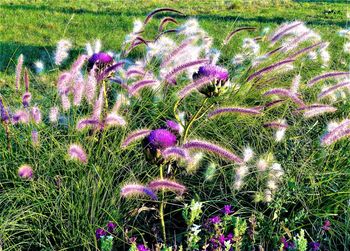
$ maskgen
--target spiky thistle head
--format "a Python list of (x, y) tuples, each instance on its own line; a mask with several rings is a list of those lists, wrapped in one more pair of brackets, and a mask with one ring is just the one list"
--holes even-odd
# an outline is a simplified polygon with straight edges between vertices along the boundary
[(69, 146), (68, 153), (71, 159), (76, 160), (84, 164), (87, 164), (88, 160), (87, 155), (84, 150), (80, 145), (76, 144), (73, 144)]
[(138, 196), (143, 195), (145, 195), (149, 197), (153, 200), (157, 200), (157, 197), (155, 193), (150, 188), (140, 184), (126, 184), (128, 185), (124, 185), (121, 189), (121, 196), (127, 198), (138, 195)]
[(22, 165), (18, 170), (18, 174), (20, 178), (31, 180), (33, 177), (33, 172), (34, 174), (32, 167), (28, 165)]
[(105, 52), (97, 52), (99, 53), (95, 53), (88, 59), (87, 70), (90, 71), (96, 64), (96, 68), (99, 70), (102, 70), (112, 65), (113, 61), (113, 57), (107, 53)]
[(153, 149), (158, 149), (162, 150), (166, 148), (171, 147), (176, 145), (177, 139), (175, 135), (171, 132), (169, 130), (163, 129), (156, 129), (152, 131), (149, 134), (146, 139), (146, 144), (152, 148)]

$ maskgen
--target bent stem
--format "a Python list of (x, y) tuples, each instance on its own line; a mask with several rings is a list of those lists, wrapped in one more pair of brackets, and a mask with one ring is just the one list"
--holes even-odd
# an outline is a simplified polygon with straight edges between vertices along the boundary
[(189, 130), (193, 124), (198, 118), (205, 105), (209, 98), (207, 96), (202, 102), (200, 107), (196, 113), (191, 119), (187, 125), (186, 126), (184, 131), (184, 135), (182, 140), (184, 143), (188, 135), (189, 131)]
[[(164, 217), (164, 205), (165, 207), (164, 198), (164, 189), (162, 189), (161, 195), (161, 199), (159, 212), (161, 225), (163, 237), (164, 243), (165, 246), (166, 244), (166, 231)], [(163, 179), (163, 164), (161, 164), (160, 167), (160, 179)]]

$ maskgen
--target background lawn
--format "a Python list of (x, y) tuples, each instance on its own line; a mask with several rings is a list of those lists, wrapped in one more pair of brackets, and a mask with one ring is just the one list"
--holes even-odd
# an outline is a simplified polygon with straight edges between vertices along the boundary
[[(172, 107), (164, 102), (156, 104), (150, 99), (143, 99), (132, 104), (128, 130), (108, 130), (101, 143), (95, 138), (75, 131), (74, 124), (86, 111), (82, 109), (71, 110), (71, 119), (64, 125), (54, 127), (44, 125), (40, 126), (41, 148), (32, 148), (30, 136), (31, 128), (20, 126), (13, 130), (13, 146), (11, 152), (7, 150), (4, 129), (0, 126), (0, 245), (6, 250), (95, 250), (97, 243), (94, 237), (95, 230), (110, 220), (119, 223), (119, 244), (124, 242), (122, 234), (125, 226), (142, 225), (145, 218), (127, 217), (136, 203), (127, 203), (119, 198), (120, 183), (130, 179), (146, 180), (158, 174), (145, 163), (139, 145), (127, 152), (120, 150), (119, 143), (129, 131), (143, 126), (152, 127), (161, 126), (160, 120), (170, 116)], [(349, 70), (350, 57), (343, 53), (344, 38), (337, 35), (338, 30), (348, 27), (350, 9), (348, 1), (260, 1), (246, 3), (239, 1), (197, 1), (185, 0), (123, 1), (101, 0), (97, 1), (39, 0), (0, 0), (0, 93), (9, 105), (20, 107), (21, 95), (14, 94), (15, 78), (14, 73), (18, 55), (23, 54), (30, 73), (33, 103), (38, 103), (46, 117), (51, 106), (58, 102), (55, 86), (59, 72), (52, 59), (56, 44), (62, 37), (71, 40), (74, 45), (68, 61), (60, 69), (66, 69), (78, 55), (84, 52), (85, 44), (100, 38), (104, 50), (118, 51), (125, 37), (131, 30), (135, 19), (143, 19), (151, 10), (161, 7), (170, 7), (183, 11), (187, 16), (172, 15), (182, 22), (188, 17), (196, 17), (201, 25), (214, 39), (214, 46), (222, 50), (222, 62), (228, 62), (239, 50), (235, 43), (223, 48), (222, 41), (229, 32), (238, 27), (253, 26), (258, 28), (256, 35), (265, 27), (273, 28), (286, 21), (301, 20), (319, 32), (324, 40), (329, 41), (332, 58), (330, 69)], [(238, 151), (249, 143), (258, 153), (273, 151), (287, 172), (286, 182), (281, 189), (279, 199), (269, 207), (262, 206), (249, 199), (250, 192), (235, 193), (229, 185), (234, 178), (232, 167), (226, 166), (217, 171), (213, 182), (203, 182), (204, 167), (193, 176), (183, 175), (182, 179), (193, 191), (193, 197), (197, 197), (206, 202), (208, 216), (227, 202), (235, 204), (240, 208), (242, 215), (248, 217), (254, 211), (261, 223), (258, 242), (269, 248), (277, 243), (280, 236), (274, 234), (285, 231), (285, 225), (293, 233), (303, 227), (317, 232), (324, 219), (332, 218), (333, 230), (327, 242), (331, 250), (346, 250), (350, 245), (348, 202), (350, 198), (350, 141), (343, 141), (330, 149), (322, 150), (316, 140), (322, 135), (329, 120), (349, 116), (350, 103), (345, 101), (336, 114), (314, 120), (300, 121), (285, 107), (276, 113), (257, 120), (248, 118), (232, 122), (228, 119), (195, 125), (192, 135), (217, 141)], [(289, 140), (279, 145), (267, 140), (268, 130), (262, 128), (261, 124), (281, 115), (289, 116), (292, 126)], [(80, 142), (88, 151), (90, 158), (88, 167), (67, 161), (67, 145), (73, 142)], [(17, 176), (17, 168), (24, 163), (30, 163), (36, 171), (36, 182), (23, 182)], [(310, 79), (322, 70), (314, 66), (305, 66), (301, 73), (304, 80)], [(260, 93), (251, 93), (248, 99), (240, 98), (248, 107), (261, 100)], [(45, 65), (45, 73), (35, 74), (33, 62), (41, 59)], [(149, 37), (153, 37), (158, 22), (164, 15), (160, 14), (151, 22)], [(281, 85), (289, 85), (292, 75), (281, 79)], [(135, 58), (141, 55), (142, 50), (138, 49), (130, 55)], [(240, 41), (246, 34), (235, 36)], [(316, 93), (306, 93), (311, 99)], [(254, 179), (248, 186), (254, 188)], [(119, 245), (119, 251), (126, 247)]]

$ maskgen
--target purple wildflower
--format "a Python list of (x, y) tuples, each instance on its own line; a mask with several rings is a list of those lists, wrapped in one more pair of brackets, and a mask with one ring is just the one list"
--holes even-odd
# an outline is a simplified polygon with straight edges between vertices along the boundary
[(344, 82), (343, 82), (330, 87), (322, 91), (318, 96), (318, 100), (319, 100), (334, 93), (336, 91), (345, 87), (348, 88), (350, 88), (350, 82), (348, 81)]
[(97, 240), (98, 240), (102, 237), (107, 235), (107, 233), (104, 229), (100, 228), (97, 228), (95, 234)]
[(225, 205), (222, 210), (222, 211), (225, 215), (229, 215), (229, 214), (233, 213), (232, 208), (232, 206), (230, 205)]
[(150, 251), (150, 249), (149, 249), (142, 244), (138, 244), (137, 246), (137, 250), (140, 251)]
[(22, 53), (18, 58), (17, 62), (16, 71), (16, 81), (15, 79), (16, 87), (17, 92), (19, 89), (21, 76), (23, 64), (24, 58)]
[(151, 147), (151, 149), (158, 149), (162, 150), (166, 148), (174, 146), (176, 144), (177, 140), (176, 136), (171, 132), (169, 130), (163, 129), (155, 129), (157, 130), (152, 130), (146, 139), (147, 145)]
[(234, 107), (221, 107), (223, 108), (218, 108), (208, 114), (208, 118), (213, 118), (213, 117), (227, 113), (235, 113), (253, 115), (257, 115), (261, 114), (258, 109), (252, 108)]
[(1, 96), (0, 98), (0, 123), (1, 121), (5, 122), (9, 121), (9, 117), (8, 112), (5, 107), (3, 103)]
[(283, 245), (283, 250), (292, 249), (296, 248), (295, 247), (295, 244), (291, 241), (287, 241), (285, 237), (283, 237), (281, 238), (281, 242)]
[(227, 81), (229, 74), (227, 70), (227, 69), (224, 68), (216, 65), (206, 64), (208, 65), (201, 66), (198, 71), (199, 78), (200, 77), (204, 76), (205, 77), (213, 77), (218, 80), (221, 81)]
[(199, 59), (197, 60), (188, 62), (176, 67), (171, 70), (166, 74), (165, 79), (168, 83), (172, 83), (172, 84), (176, 83), (175, 78), (178, 74), (191, 67), (198, 65), (202, 65), (209, 62), (208, 61), (207, 59)]
[(119, 62), (117, 63), (116, 63), (106, 68), (97, 78), (97, 82), (100, 82), (106, 78), (110, 77), (112, 73), (116, 72), (117, 69), (124, 65), (125, 62)]
[(71, 158), (71, 159), (75, 159), (79, 161), (84, 164), (87, 164), (88, 160), (87, 156), (85, 152), (82, 147), (76, 144), (71, 144), (68, 150), (68, 153)]
[(331, 222), (328, 220), (326, 220), (323, 225), (322, 228), (322, 230), (327, 231), (329, 231), (331, 228)]
[(103, 67), (104, 66), (112, 63), (114, 58), (107, 53), (103, 52), (99, 52), (92, 55), (88, 60), (87, 70), (90, 71), (94, 66), (95, 65), (99, 68)]
[(130, 197), (136, 195), (145, 195), (149, 196), (152, 200), (157, 200), (157, 197), (155, 193), (149, 188), (139, 184), (126, 184), (128, 185), (124, 185), (121, 189), (121, 196), (126, 197)]
[(115, 228), (116, 228), (117, 224), (111, 221), (110, 220), (107, 224), (107, 230), (109, 233), (113, 233)]
[(322, 80), (330, 78), (345, 77), (350, 77), (350, 73), (348, 72), (329, 72), (315, 77), (308, 82), (307, 86), (310, 87)]
[(263, 94), (265, 96), (273, 95), (277, 95), (282, 97), (286, 97), (290, 98), (293, 102), (300, 106), (305, 106), (305, 103), (294, 93), (289, 90), (280, 88), (276, 88), (268, 91)]
[(31, 179), (33, 178), (33, 170), (31, 166), (27, 165), (22, 165), (18, 170), (18, 174), (21, 178), (30, 180)]
[(27, 124), (29, 121), (30, 117), (27, 111), (22, 110), (18, 110), (12, 117), (12, 121), (14, 124), (19, 123), (23, 123)]
[(218, 216), (214, 216), (209, 219), (210, 223), (215, 224), (219, 224), (221, 222), (221, 218)]
[(25, 92), (22, 97), (22, 104), (24, 108), (25, 106), (25, 108), (29, 106), (31, 100), (31, 96), (32, 97), (30, 92)]
[(183, 148), (188, 149), (196, 149), (213, 153), (223, 157), (234, 162), (238, 164), (243, 164), (243, 160), (242, 159), (226, 149), (225, 149), (220, 146), (211, 143), (206, 141), (198, 140), (191, 140), (186, 142), (183, 146)]
[(183, 194), (185, 192), (186, 188), (185, 186), (174, 181), (173, 181), (166, 179), (159, 179), (157, 180), (151, 181), (148, 186), (149, 188), (153, 190), (157, 190), (164, 189), (176, 192), (178, 192), (181, 194)]
[(318, 242), (311, 242), (309, 243), (309, 247), (310, 247), (312, 251), (316, 251), (320, 250), (320, 243)]
[(147, 129), (139, 129), (141, 130), (137, 130), (130, 133), (122, 143), (121, 146), (123, 148), (127, 147), (129, 144), (139, 139), (145, 138), (146, 136), (150, 134), (151, 130)]

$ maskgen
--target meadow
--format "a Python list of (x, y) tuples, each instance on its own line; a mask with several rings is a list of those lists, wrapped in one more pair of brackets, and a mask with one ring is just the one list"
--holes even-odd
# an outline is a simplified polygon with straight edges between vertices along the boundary
[(350, 250), (350, 143), (349, 101), (350, 87), (350, 9), (348, 1), (169, 1), (123, 1), (101, 0), (97, 1), (1, 0), (0, 8), (0, 250), (278, 250)]

